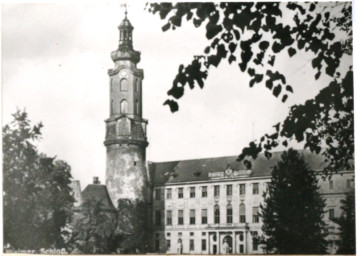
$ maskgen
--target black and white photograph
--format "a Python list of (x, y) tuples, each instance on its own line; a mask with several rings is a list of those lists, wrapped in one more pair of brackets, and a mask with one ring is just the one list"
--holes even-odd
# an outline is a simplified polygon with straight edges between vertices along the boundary
[(192, 254), (196, 255), (247, 254), (331, 254), (356, 255), (353, 54), (353, 1), (296, 2), (238, 1), (225, 2), (59, 1), (17, 2), (1, 3), (2, 163), (2, 254), (144, 254), (159, 255)]

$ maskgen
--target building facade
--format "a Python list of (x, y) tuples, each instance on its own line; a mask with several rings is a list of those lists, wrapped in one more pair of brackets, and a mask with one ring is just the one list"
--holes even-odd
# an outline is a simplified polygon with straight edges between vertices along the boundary
[[(152, 246), (156, 252), (167, 253), (178, 253), (182, 248), (182, 253), (193, 254), (257, 254), (264, 253), (264, 246), (258, 245), (256, 236), (262, 235), (262, 222), (258, 214), (260, 205), (263, 201), (263, 193), (267, 188), (272, 168), (280, 158), (281, 153), (276, 151), (271, 159), (267, 160), (264, 156), (259, 156), (252, 164), (252, 170), (245, 170), (244, 166), (236, 161), (236, 157), (225, 157), (191, 160), (163, 163), (151, 163), (151, 168), (154, 176), (153, 211), (153, 224), (154, 229)], [(354, 187), (354, 171), (346, 171), (341, 174), (336, 174), (326, 180), (319, 176), (319, 184), (321, 193), (326, 201), (326, 209), (325, 220), (328, 225), (329, 234), (328, 239), (328, 253), (335, 253), (337, 249), (336, 244), (338, 230), (336, 224), (330, 220), (341, 215), (341, 199), (345, 198), (345, 193)], [(322, 170), (324, 162), (322, 157), (303, 150), (304, 159), (314, 171)]]

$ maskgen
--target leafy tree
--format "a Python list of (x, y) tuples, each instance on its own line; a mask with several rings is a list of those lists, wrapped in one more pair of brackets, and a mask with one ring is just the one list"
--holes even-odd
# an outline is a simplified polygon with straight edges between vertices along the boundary
[(288, 147), (290, 140), (305, 141), (304, 147), (316, 153), (322, 153), (321, 148), (326, 147), (323, 153), (329, 163), (325, 170), (326, 174), (351, 167), (349, 160), (353, 159), (354, 151), (353, 117), (354, 113), (353, 104), (353, 75), (352, 70), (348, 71), (342, 79), (338, 69), (344, 54), (352, 55), (352, 9), (351, 2), (321, 3), (240, 2), (217, 3), (151, 3), (147, 8), (149, 12), (160, 15), (167, 23), (162, 27), (163, 31), (180, 27), (185, 19), (196, 27), (205, 24), (206, 32), (206, 37), (209, 43), (202, 54), (195, 55), (191, 63), (187, 65), (180, 65), (178, 72), (168, 93), (173, 98), (166, 100), (164, 104), (169, 106), (172, 112), (178, 111), (178, 104), (176, 100), (183, 96), (186, 84), (192, 89), (197, 85), (202, 88), (212, 66), (217, 67), (222, 61), (227, 60), (229, 64), (237, 63), (242, 72), (247, 72), (251, 78), (249, 87), (262, 83), (284, 102), (293, 91), (284, 75), (274, 68), (275, 61), (279, 54), (287, 53), (292, 58), (299, 52), (310, 52), (315, 55), (310, 61), (315, 72), (315, 80), (319, 79), (322, 72), (335, 79), (313, 99), (306, 101), (304, 105), (296, 105), (291, 107), (288, 117), (283, 121), (275, 125), (276, 131), (261, 137), (259, 141), (251, 142), (238, 157), (239, 162), (243, 160), (248, 169), (251, 164), (249, 158), (255, 158), (262, 151), (268, 159), (271, 155), (271, 150), (281, 145)]
[(268, 252), (280, 254), (322, 254), (326, 253), (326, 244), (325, 237), (327, 234), (326, 226), (323, 220), (325, 203), (318, 191), (317, 179), (314, 172), (308, 167), (303, 158), (297, 151), (290, 149), (282, 154), (281, 159), (272, 170), (272, 177), (267, 190), (263, 195), (265, 203), (260, 205), (260, 215), (263, 221), (262, 229), (264, 234), (261, 242), (265, 244)]
[(356, 238), (355, 205), (355, 194), (354, 189), (346, 194), (346, 198), (343, 200), (341, 200), (342, 206), (342, 213), (340, 217), (333, 220), (339, 225), (339, 239), (337, 242), (338, 247), (337, 254), (347, 254), (356, 255)]
[(42, 124), (31, 126), (30, 122), (25, 111), (18, 111), (13, 115), (14, 119), (10, 124), (3, 126), (3, 165), (4, 189), (3, 193), (4, 207), (4, 244), (9, 243), (14, 249), (32, 249), (37, 250), (41, 248), (63, 248), (65, 244), (64, 238), (66, 234), (65, 226), (70, 222), (71, 212), (74, 200), (71, 189), (69, 185), (71, 176), (69, 165), (63, 161), (56, 160), (39, 153), (36, 147), (33, 143), (40, 139)]
[(146, 209), (146, 205), (144, 202), (137, 200), (133, 201), (128, 199), (119, 199), (118, 202), (119, 215), (118, 222), (118, 227), (124, 235), (124, 239), (121, 241), (120, 246), (124, 253), (136, 253), (137, 251), (142, 252), (146, 252), (147, 248), (146, 247), (147, 239), (149, 239), (148, 235), (150, 235), (149, 228), (147, 221)]
[(72, 253), (77, 253), (91, 254), (95, 253), (104, 254), (116, 253), (119, 246), (118, 242), (122, 239), (121, 233), (118, 229), (117, 222), (118, 219), (117, 212), (113, 211), (103, 210), (101, 207), (101, 201), (93, 200), (85, 200), (75, 214), (72, 228), (73, 230), (72, 236), (70, 242), (72, 245), (73, 249)]

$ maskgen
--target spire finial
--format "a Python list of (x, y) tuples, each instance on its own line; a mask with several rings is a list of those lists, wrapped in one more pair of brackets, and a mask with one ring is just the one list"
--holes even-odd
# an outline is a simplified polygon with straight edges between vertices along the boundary
[(126, 20), (127, 18), (127, 12), (128, 14), (127, 9), (127, 3), (123, 3), (125, 4), (121, 4), (120, 6), (125, 8), (125, 13), (124, 11), (125, 17)]

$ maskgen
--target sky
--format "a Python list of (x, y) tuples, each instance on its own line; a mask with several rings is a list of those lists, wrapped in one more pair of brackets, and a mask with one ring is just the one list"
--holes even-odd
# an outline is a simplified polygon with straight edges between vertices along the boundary
[[(41, 121), (44, 125), (42, 132), (42, 138), (37, 144), (40, 151), (69, 163), (72, 168), (72, 176), (80, 181), (83, 189), (96, 176), (105, 182), (105, 165), (106, 151), (103, 143), (105, 134), (105, 119), (109, 117), (109, 78), (106, 71), (114, 67), (109, 53), (117, 49), (119, 36), (117, 27), (125, 15), (120, 3), (109, 3), (92, 2), (74, 4), (68, 3), (2, 4), (2, 118), (3, 125), (10, 122), (17, 108), (26, 110), (33, 124)], [(180, 110), (173, 114), (163, 105), (180, 64), (189, 64), (194, 56), (202, 53), (207, 44), (204, 27), (198, 29), (187, 23), (174, 31), (162, 32), (161, 27), (166, 23), (157, 16), (145, 10), (145, 2), (129, 3), (128, 17), (135, 29), (133, 33), (134, 49), (141, 52), (141, 62), (137, 65), (144, 70), (143, 91), (143, 117), (149, 120), (147, 137), (149, 142), (147, 150), (147, 160), (156, 162), (187, 159), (238, 155), (243, 147), (247, 146), (250, 141), (274, 130), (273, 125), (285, 119), (291, 105), (300, 104), (316, 95), (320, 89), (327, 85), (332, 78), (323, 75), (317, 82), (314, 78), (315, 71), (311, 69), (311, 54), (299, 53), (292, 59), (282, 53), (276, 60), (277, 69), (286, 75), (288, 83), (293, 86), (294, 92), (284, 104), (278, 99), (262, 84), (249, 89), (249, 78), (247, 74), (242, 73), (236, 64), (230, 65), (224, 62), (217, 68), (211, 68), (204, 89), (185, 90), (185, 96), (179, 100)], [(345, 57), (343, 61), (342, 69), (352, 65), (352, 58)]]

